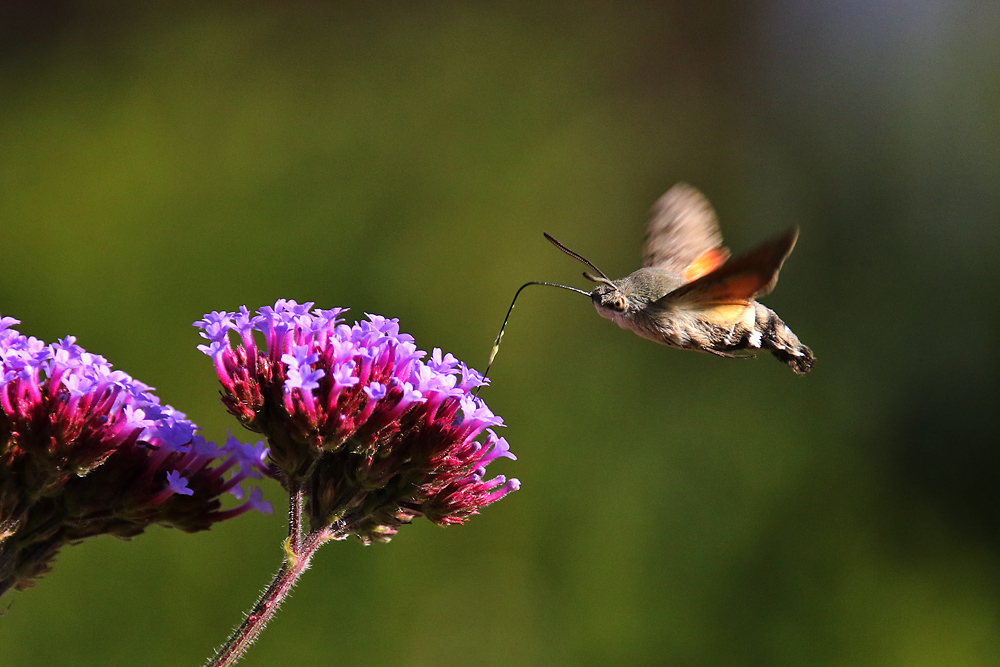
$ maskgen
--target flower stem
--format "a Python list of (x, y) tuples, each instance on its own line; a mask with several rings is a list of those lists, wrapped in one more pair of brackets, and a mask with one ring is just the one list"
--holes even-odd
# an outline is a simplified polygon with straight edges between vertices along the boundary
[(302, 512), (304, 501), (304, 493), (301, 484), (297, 484), (291, 489), (289, 500), (289, 536), (287, 548), (292, 554), (297, 553), (303, 535), (302, 520)]
[[(330, 538), (326, 528), (315, 530), (302, 536), (297, 526), (290, 526), (290, 534), (285, 543), (286, 558), (282, 566), (251, 610), (247, 613), (246, 618), (217, 651), (205, 667), (222, 667), (235, 664), (264, 628), (288, 594), (300, 575), (308, 568), (312, 556), (319, 547)], [(294, 514), (296, 506), (301, 508), (301, 496), (292, 493), (290, 512)]]

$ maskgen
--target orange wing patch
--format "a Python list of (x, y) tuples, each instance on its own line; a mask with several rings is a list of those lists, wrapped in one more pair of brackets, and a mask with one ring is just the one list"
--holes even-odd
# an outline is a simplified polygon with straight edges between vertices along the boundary
[(717, 247), (709, 250), (701, 254), (683, 270), (681, 276), (686, 282), (690, 282), (713, 271), (725, 263), (730, 256), (730, 251), (724, 247)]
[(768, 293), (774, 287), (782, 264), (794, 246), (798, 233), (797, 228), (791, 228), (782, 234), (741, 255), (696, 279), (681, 286), (659, 299), (657, 303), (674, 304), (681, 302), (703, 306), (716, 305), (735, 305), (748, 303), (759, 295)]
[(713, 282), (705, 284), (691, 293), (697, 295), (697, 301), (704, 304), (727, 305), (746, 304), (751, 301), (760, 289), (762, 284), (768, 280), (769, 276), (756, 273), (747, 272), (735, 274)]

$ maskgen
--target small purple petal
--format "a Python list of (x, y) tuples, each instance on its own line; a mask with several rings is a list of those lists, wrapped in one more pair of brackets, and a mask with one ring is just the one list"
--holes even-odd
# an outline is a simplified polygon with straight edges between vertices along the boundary
[(190, 496), (194, 494), (194, 492), (188, 485), (188, 481), (186, 478), (182, 477), (180, 471), (168, 471), (166, 475), (168, 487), (173, 493)]
[(273, 514), (273, 509), (272, 505), (269, 501), (263, 500), (263, 491), (258, 487), (253, 487), (250, 492), (249, 497), (246, 503), (248, 509), (251, 509), (259, 511), (265, 514)]
[(388, 391), (384, 384), (377, 382), (373, 382), (363, 388), (364, 393), (369, 396), (373, 400), (381, 400), (387, 395)]
[(459, 363), (458, 359), (449, 353), (442, 356), (442, 350), (439, 348), (434, 348), (432, 352), (431, 357), (426, 363), (433, 371), (440, 373), (455, 373), (454, 367)]
[(336, 367), (333, 373), (333, 379), (338, 388), (351, 387), (358, 383), (360, 379), (354, 373), (356, 369), (354, 362), (349, 362)]

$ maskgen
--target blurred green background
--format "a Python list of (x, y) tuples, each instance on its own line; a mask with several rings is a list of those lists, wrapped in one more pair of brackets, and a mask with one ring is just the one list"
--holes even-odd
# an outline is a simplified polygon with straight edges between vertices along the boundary
[[(332, 544), (320, 551), (298, 588), (242, 664), (529, 665), (995, 665), (1000, 663), (1000, 451), (996, 434), (1000, 186), (1000, 9), (995, 3), (952, 1), (818, 3), (772, 0), (764, 2), (562, 3), (175, 3), (170, 9), (125, 2), (0, 3), (0, 313), (20, 318), (20, 331), (50, 341), (67, 334), (143, 381), (219, 440), (236, 424), (219, 404), (217, 382), (191, 323), (207, 311), (266, 305), (281, 297), (396, 317), (424, 350), (438, 345), (481, 369), (514, 289), (526, 280), (560, 280), (589, 289), (578, 265), (543, 241), (547, 230), (617, 278), (637, 268), (646, 214), (653, 201), (678, 179), (700, 186), (717, 206), (729, 246), (737, 252), (794, 223), (803, 231), (775, 293), (765, 299), (818, 354), (815, 371), (801, 379), (770, 358), (739, 362), (661, 348), (599, 319), (585, 298), (553, 290), (527, 291), (515, 312), (484, 398), (504, 419), (518, 462), (494, 464), (524, 487), (460, 528), (412, 524), (387, 545)], [(66, 549), (34, 590), (5, 596), (0, 626), (0, 665), (197, 665), (222, 641), (279, 565), (285, 517), (272, 484), (273, 516), (248, 516), (194, 536), (157, 528), (129, 543), (103, 537)]]

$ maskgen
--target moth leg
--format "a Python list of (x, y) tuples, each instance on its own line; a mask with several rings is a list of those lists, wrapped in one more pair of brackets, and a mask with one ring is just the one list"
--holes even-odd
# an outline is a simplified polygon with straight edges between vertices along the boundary
[(704, 348), (705, 351), (710, 353), (714, 355), (726, 358), (739, 359), (751, 359), (757, 356), (755, 353), (747, 354), (735, 354), (712, 349), (710, 348)]

